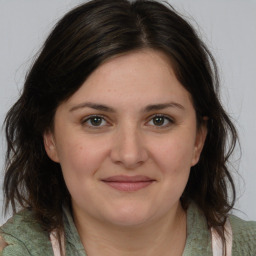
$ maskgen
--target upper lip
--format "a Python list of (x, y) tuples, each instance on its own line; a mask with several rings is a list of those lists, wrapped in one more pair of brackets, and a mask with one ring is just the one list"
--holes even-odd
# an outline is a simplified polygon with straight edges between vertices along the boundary
[(132, 176), (118, 175), (117, 176), (113, 176), (102, 179), (102, 181), (109, 182), (142, 182), (151, 181), (155, 181), (155, 180), (149, 177), (141, 175)]

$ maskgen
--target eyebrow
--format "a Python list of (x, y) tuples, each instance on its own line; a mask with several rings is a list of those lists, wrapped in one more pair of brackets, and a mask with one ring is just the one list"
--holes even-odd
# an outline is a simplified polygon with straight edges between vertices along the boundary
[(158, 110), (162, 110), (168, 108), (177, 108), (181, 110), (185, 110), (184, 106), (183, 106), (180, 104), (175, 102), (171, 102), (169, 103), (157, 104), (149, 105), (144, 108), (143, 112), (148, 112)]
[(84, 102), (86, 103), (82, 103), (75, 106), (70, 109), (70, 112), (75, 111), (75, 110), (88, 107), (89, 108), (106, 112), (114, 112), (116, 111), (112, 108), (108, 106), (100, 104), (88, 102)]
[[(106, 112), (110, 112), (112, 113), (116, 112), (114, 108), (101, 104), (94, 103), (88, 102), (84, 102), (86, 103), (82, 103), (75, 106), (70, 109), (70, 112), (83, 108), (90, 108)], [(174, 102), (169, 102), (171, 103), (167, 103), (155, 104), (149, 105), (144, 108), (143, 108), (142, 112), (148, 112), (152, 111), (161, 110), (168, 108), (177, 108), (181, 110), (185, 110), (184, 106), (181, 105), (181, 104)]]

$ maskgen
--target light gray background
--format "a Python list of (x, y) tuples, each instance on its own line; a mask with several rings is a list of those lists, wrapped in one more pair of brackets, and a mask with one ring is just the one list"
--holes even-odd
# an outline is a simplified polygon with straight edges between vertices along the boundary
[[(242, 177), (235, 176), (239, 198), (235, 207), (240, 210), (234, 213), (245, 219), (256, 219), (256, 169), (255, 165), (256, 151), (256, 75), (256, 0), (169, 0), (169, 2), (193, 24), (199, 29), (201, 36), (214, 55), (219, 66), (222, 85), (222, 98), (224, 106), (233, 118), (240, 134), (242, 150), (241, 162), (237, 161), (238, 155), (233, 159), (233, 164)], [(65, 12), (83, 1), (73, 0), (0, 0), (0, 99), (1, 103), (0, 110), (0, 123), (2, 124), (5, 114), (17, 98), (22, 87), (25, 75), (33, 59), (33, 55), (37, 52), (51, 29), (56, 22)], [(3, 134), (1, 129), (0, 138), (0, 181), (2, 184), (5, 148)], [(0, 211), (2, 207), (2, 191), (0, 197)], [(4, 218), (0, 217), (0, 223), (4, 222)]]

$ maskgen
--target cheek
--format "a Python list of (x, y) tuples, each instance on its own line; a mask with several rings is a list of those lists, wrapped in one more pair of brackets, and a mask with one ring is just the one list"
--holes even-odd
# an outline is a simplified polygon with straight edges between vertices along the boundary
[(165, 191), (169, 191), (166, 194), (166, 200), (171, 202), (179, 199), (181, 196), (186, 186), (190, 174), (191, 164), (193, 157), (194, 153), (194, 149), (192, 141), (187, 140), (185, 143), (183, 140), (177, 139), (169, 140), (169, 144), (163, 147), (162, 155), (159, 154), (159, 167), (162, 172), (162, 176), (164, 180), (163, 184), (165, 188)]
[(94, 197), (90, 194), (98, 187), (94, 187), (99, 183), (91, 182), (97, 178), (97, 172), (105, 158), (105, 153), (104, 148), (100, 147), (95, 147), (95, 143), (90, 143), (89, 139), (85, 145), (81, 140), (76, 143), (73, 141), (66, 143), (61, 152), (60, 161), (62, 171), (67, 188), (72, 198), (72, 201), (77, 203), (79, 205), (83, 205), (84, 201), (89, 205), (93, 205), (92, 201)]
[(104, 160), (106, 155), (106, 149), (102, 146), (96, 146), (98, 145), (95, 141), (89, 142), (91, 141), (87, 139), (85, 140), (82, 139), (72, 140), (66, 140), (65, 145), (61, 145), (61, 150), (58, 151), (59, 153), (60, 162), (62, 170), (66, 183), (70, 183), (79, 184), (86, 182), (86, 179), (82, 179), (85, 177), (93, 176), (97, 171)]
[(189, 172), (194, 154), (194, 142), (193, 138), (189, 137), (181, 136), (171, 136), (173, 137), (166, 138), (162, 142), (157, 144), (158, 146), (152, 147), (152, 154), (155, 160), (160, 167), (162, 171), (171, 175), (179, 175), (183, 172)]

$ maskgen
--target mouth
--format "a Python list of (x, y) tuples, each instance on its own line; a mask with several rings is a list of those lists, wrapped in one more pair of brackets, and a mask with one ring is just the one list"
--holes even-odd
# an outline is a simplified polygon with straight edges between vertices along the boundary
[(130, 176), (118, 175), (120, 176), (115, 176), (109, 177), (105, 179), (102, 179), (102, 183), (103, 182), (107, 185), (115, 189), (120, 191), (133, 192), (147, 187), (156, 181), (156, 180), (153, 179), (146, 176), (139, 176), (141, 175), (134, 176)]

